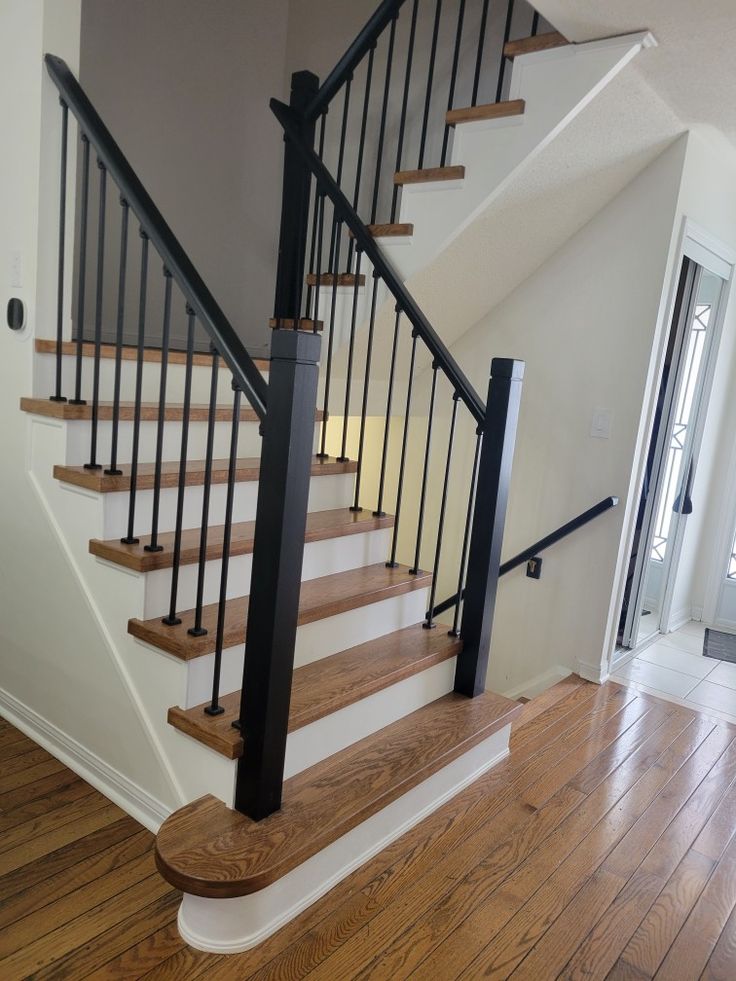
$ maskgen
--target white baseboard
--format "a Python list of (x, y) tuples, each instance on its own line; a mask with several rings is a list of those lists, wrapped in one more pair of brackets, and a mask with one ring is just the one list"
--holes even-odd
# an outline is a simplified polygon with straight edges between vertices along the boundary
[(127, 813), (149, 830), (156, 834), (162, 822), (172, 813), (171, 809), (156, 799), (74, 739), (5, 690), (0, 687), (0, 715), (62, 762), (71, 770), (119, 806)]
[(505, 698), (517, 699), (521, 696), (532, 698), (538, 695), (571, 674), (571, 669), (563, 665), (554, 665), (553, 667), (515, 687), (502, 693)]
[(682, 608), (671, 615), (670, 620), (669, 633), (677, 631), (692, 619), (693, 619), (693, 608), (689, 607)]
[(604, 684), (609, 676), (609, 671), (607, 666), (599, 662), (595, 664), (590, 663), (578, 658), (577, 661), (577, 673), (585, 680), (598, 684)]
[(223, 954), (237, 953), (254, 947), (315, 902), (348, 875), (498, 763), (508, 755), (509, 724), (402, 796), (277, 881), (256, 893), (233, 899), (209, 899), (185, 893), (178, 915), (179, 932), (186, 943), (198, 949)]

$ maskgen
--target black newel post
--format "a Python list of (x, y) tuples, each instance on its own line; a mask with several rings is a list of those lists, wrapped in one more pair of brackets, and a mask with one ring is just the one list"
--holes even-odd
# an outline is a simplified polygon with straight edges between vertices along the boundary
[[(307, 224), (311, 179), (311, 175), (288, 140), (285, 139), (284, 169), (277, 277), (275, 294), (274, 317), (278, 321), (296, 319), (301, 316), (299, 309), (302, 285), (304, 281), (307, 237)], [(317, 76), (307, 70), (293, 73), (291, 80), (290, 106), (299, 116), (303, 116), (304, 111), (318, 91), (319, 83)], [(315, 121), (303, 121), (301, 135), (310, 150), (314, 146)]]
[(321, 339), (317, 333), (288, 330), (275, 330), (272, 339), (267, 416), (264, 426), (248, 620), (243, 690), (240, 715), (245, 751), (238, 765), (235, 807), (257, 821), (280, 808), (289, 711), (312, 455)]
[(500, 559), (524, 370), (524, 362), (509, 359), (492, 359), (482, 447), (479, 465), (476, 500), (470, 542), (464, 605), (461, 628), (464, 645), (457, 661), (454, 691), (473, 697), (484, 691), (499, 574)]

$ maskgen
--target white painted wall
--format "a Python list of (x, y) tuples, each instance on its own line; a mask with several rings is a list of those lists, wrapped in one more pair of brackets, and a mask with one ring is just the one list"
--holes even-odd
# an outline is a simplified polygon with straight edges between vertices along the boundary
[[(516, 290), (453, 346), (453, 352), (480, 392), (485, 392), (488, 366), (493, 355), (520, 358), (527, 363), (504, 549), (509, 557), (609, 494), (620, 496), (620, 507), (546, 553), (541, 582), (527, 579), (522, 568), (501, 581), (487, 685), (503, 692), (560, 664), (583, 669), (596, 676), (607, 641), (607, 619), (622, 530), (632, 511), (630, 484), (652, 347), (661, 321), (660, 308), (686, 143), (683, 139), (664, 152)], [(611, 409), (613, 420), (610, 440), (593, 439), (589, 434), (595, 408)]]
[[(28, 308), (27, 326), (20, 335), (0, 329), (0, 362), (3, 366), (0, 405), (3, 422), (3, 465), (0, 475), (0, 549), (0, 713), (32, 729), (34, 738), (53, 747), (53, 751), (108, 792), (116, 772), (126, 775), (119, 785), (132, 795), (125, 805), (150, 824), (178, 801), (158, 749), (108, 643), (102, 624), (95, 618), (28, 470), (28, 420), (18, 412), (19, 398), (32, 389), (34, 331), (55, 311), (54, 243), (61, 113), (56, 91), (42, 67), (43, 51), (53, 50), (65, 57), (73, 68), (78, 67), (80, 0), (5, 0), (0, 6), (0, 124), (14, 152), (3, 156), (0, 186), (0, 284), (0, 301), (3, 311), (10, 296), (21, 296)], [(23, 286), (10, 288), (9, 252), (20, 249), (23, 259)]]

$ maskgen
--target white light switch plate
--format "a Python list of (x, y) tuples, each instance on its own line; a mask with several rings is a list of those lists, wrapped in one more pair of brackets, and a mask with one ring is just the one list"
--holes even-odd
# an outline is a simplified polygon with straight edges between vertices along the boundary
[(606, 439), (610, 438), (613, 412), (609, 409), (601, 408), (594, 409), (590, 432), (591, 437), (595, 438)]

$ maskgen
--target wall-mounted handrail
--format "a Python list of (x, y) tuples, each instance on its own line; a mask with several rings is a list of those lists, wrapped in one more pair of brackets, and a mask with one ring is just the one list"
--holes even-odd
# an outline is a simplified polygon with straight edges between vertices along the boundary
[(313, 121), (325, 109), (365, 55), (403, 5), (406, 0), (383, 0), (322, 84), (305, 111), (305, 117)]
[[(604, 513), (618, 505), (620, 499), (616, 496), (609, 496), (565, 524), (500, 565), (498, 576), (502, 576), (530, 560)], [(434, 606), (431, 612), (432, 618), (449, 609), (457, 603), (459, 597), (456, 593)], [(464, 592), (459, 598), (464, 598)]]
[(485, 425), (486, 413), (484, 403), (468, 379), (399, 277), (383, 255), (380, 248), (330, 173), (314, 151), (303, 140), (301, 134), (301, 121), (289, 106), (272, 98), (270, 105), (290, 141), (316, 179), (318, 186), (331, 200), (337, 217), (345, 223), (352, 234), (358, 248), (369, 260), (394, 297), (397, 306), (410, 322), (414, 331), (423, 341), (463, 402), (472, 414), (479, 426)]
[(217, 303), (198, 272), (64, 60), (47, 53), (44, 59), (48, 73), (61, 95), (62, 102), (75, 116), (84, 134), (118, 187), (124, 199), (133, 211), (210, 338), (229, 367), (236, 381), (261, 419), (265, 419), (268, 386), (235, 330)]

